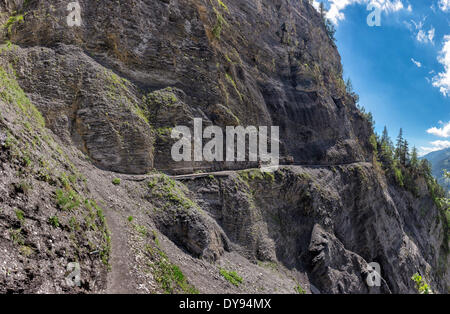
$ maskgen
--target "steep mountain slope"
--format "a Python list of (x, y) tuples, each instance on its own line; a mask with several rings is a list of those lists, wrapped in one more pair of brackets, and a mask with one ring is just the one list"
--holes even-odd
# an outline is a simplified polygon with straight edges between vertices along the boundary
[(432, 164), (432, 170), (433, 174), (437, 179), (440, 184), (448, 191), (450, 191), (450, 184), (449, 180), (444, 177), (443, 172), (445, 170), (450, 171), (450, 148), (449, 148), (438, 151), (432, 152), (422, 157), (426, 159)]
[[(76, 292), (64, 282), (67, 262), (79, 261), (83, 285), (77, 289), (86, 292), (199, 292), (204, 293), (241, 292), (295, 293), (299, 287), (314, 293), (415, 292), (412, 275), (418, 271), (436, 292), (447, 292), (449, 280), (448, 228), (443, 212), (431, 198), (427, 185), (418, 178), (419, 194), (414, 195), (388, 180), (374, 159), (371, 126), (345, 89), (339, 55), (320, 17), (308, 1), (266, 0), (221, 1), (215, 0), (113, 1), (80, 1), (82, 22), (81, 27), (67, 27), (67, 1), (2, 0), (0, 22), (4, 23), (0, 61), (4, 79), (0, 87), (2, 165), (0, 226), (1, 248), (9, 257), (1, 260), (6, 292)], [(285, 166), (271, 176), (245, 163), (172, 162), (170, 129), (177, 125), (192, 126), (193, 117), (202, 117), (205, 125), (279, 125), (282, 155), (293, 157), (299, 166)], [(370, 262), (381, 264), (382, 286), (367, 287)], [(7, 134), (12, 134), (20, 147), (29, 147), (29, 160), (12, 154)], [(163, 173), (192, 173), (199, 168), (216, 173), (171, 178)], [(56, 236), (62, 243), (55, 258), (42, 243), (52, 246)], [(226, 271), (236, 271), (243, 281), (230, 283)], [(28, 199), (23, 196), (20, 180), (29, 180)], [(32, 265), (57, 263), (53, 273)], [(72, 216), (82, 223), (72, 231)], [(39, 184), (43, 169), (50, 178)], [(36, 138), (46, 138), (45, 145), (35, 145)], [(11, 230), (23, 235), (19, 243)], [(27, 122), (29, 109), (35, 122)], [(27, 275), (28, 281), (18, 284)]]
[[(73, 164), (61, 145), (53, 139), (53, 133), (44, 127), (44, 119), (17, 84), (14, 73), (11, 67), (0, 61), (0, 174), (0, 251), (2, 252), (0, 262), (0, 293), (39, 292), (59, 292), (96, 291), (105, 287), (110, 249), (110, 237), (102, 210), (90, 193), (83, 175)], [(69, 288), (65, 283), (67, 267), (70, 262), (78, 262), (83, 264), (83, 276), (80, 287)]]

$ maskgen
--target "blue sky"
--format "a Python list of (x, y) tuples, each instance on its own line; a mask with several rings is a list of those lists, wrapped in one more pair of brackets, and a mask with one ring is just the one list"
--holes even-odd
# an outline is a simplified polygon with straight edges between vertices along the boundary
[[(344, 78), (351, 78), (355, 90), (360, 96), (360, 104), (373, 114), (376, 122), (376, 131), (380, 134), (385, 124), (394, 142), (401, 126), (411, 147), (415, 145), (421, 154), (450, 146), (450, 0), (315, 0), (315, 5), (323, 1), (328, 12), (327, 17), (335, 23), (337, 44), (344, 68)], [(380, 9), (380, 26), (368, 27), (367, 17), (372, 11), (367, 10), (368, 2), (374, 2)]]

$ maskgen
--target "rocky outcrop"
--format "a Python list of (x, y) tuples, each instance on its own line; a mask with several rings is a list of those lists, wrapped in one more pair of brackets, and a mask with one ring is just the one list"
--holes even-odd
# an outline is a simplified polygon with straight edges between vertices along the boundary
[(346, 250), (344, 246), (334, 235), (327, 232), (319, 225), (315, 225), (311, 235), (311, 242), (309, 248), (309, 252), (312, 256), (311, 265), (315, 284), (322, 288), (324, 292), (331, 293), (367, 293), (371, 292), (382, 293), (390, 293), (389, 287), (382, 278), (380, 287), (376, 286), (372, 287), (368, 285), (368, 279), (372, 270), (365, 260), (356, 254)]
[(211, 261), (215, 261), (223, 254), (224, 250), (229, 250), (229, 241), (224, 233), (213, 219), (204, 213), (191, 198), (185, 186), (174, 181), (163, 175), (162, 178), (155, 178), (148, 183), (148, 193), (144, 198), (151, 204), (154, 209), (152, 217), (158, 229), (170, 239), (187, 250), (191, 254), (199, 258), (203, 258)]
[(196, 191), (199, 205), (216, 219), (232, 243), (233, 250), (237, 251), (251, 260), (278, 261), (291, 268), (310, 273), (311, 283), (325, 293), (361, 293), (376, 292), (367, 285), (368, 264), (374, 262), (381, 264), (383, 284), (378, 291), (384, 293), (415, 292), (411, 277), (415, 272), (426, 273), (432, 286), (442, 292), (446, 291), (446, 281), (442, 276), (448, 267), (446, 228), (442, 214), (427, 196), (416, 198), (409, 193), (388, 186), (381, 176), (381, 170), (368, 163), (357, 163), (352, 165), (328, 168), (288, 167), (272, 175), (264, 174), (258, 170), (244, 171), (236, 177), (195, 180), (186, 184), (192, 191)]
[(127, 81), (119, 77), (111, 71), (106, 69), (84, 54), (81, 49), (71, 46), (61, 45), (54, 49), (40, 48), (23, 49), (16, 47), (4, 51), (5, 59), (11, 62), (15, 61), (16, 74), (26, 92), (44, 116), (48, 127), (52, 129), (65, 143), (74, 145), (87, 155), (98, 166), (103, 169), (129, 173), (138, 173), (147, 172), (153, 168), (153, 149), (154, 135), (147, 122), (147, 118), (139, 106), (140, 100), (133, 91), (134, 87)]

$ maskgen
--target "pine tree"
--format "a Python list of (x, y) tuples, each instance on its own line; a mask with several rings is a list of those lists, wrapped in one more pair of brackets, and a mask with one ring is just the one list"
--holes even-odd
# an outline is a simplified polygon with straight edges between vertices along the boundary
[(325, 10), (323, 2), (320, 2), (319, 6), (319, 10), (320, 14), (323, 19), (325, 18)]
[(398, 136), (395, 151), (395, 158), (401, 165), (406, 166), (409, 161), (409, 144), (406, 139), (405, 140), (403, 136), (403, 132), (402, 128), (401, 128)]
[(409, 154), (409, 144), (407, 140), (403, 137), (403, 131), (401, 127), (398, 137), (397, 136), (397, 141), (395, 149), (395, 158), (401, 165), (405, 166), (409, 163), (410, 159)]
[(410, 161), (409, 148), (409, 144), (407, 140), (405, 139), (404, 138), (403, 145), (401, 152), (401, 161), (403, 165), (407, 165)]
[(393, 147), (392, 142), (388, 134), (387, 128), (385, 125), (381, 138), (380, 148), (381, 146), (380, 153), (380, 159), (383, 165), (388, 169), (392, 167), (393, 161)]
[(352, 94), (353, 92), (353, 86), (350, 78), (348, 78), (345, 85), (346, 85), (346, 90), (348, 94)]
[(329, 19), (325, 18), (325, 24), (327, 33), (331, 41), (336, 42), (335, 33), (336, 33), (336, 29), (332, 22)]
[(399, 134), (397, 137), (397, 141), (395, 149), (395, 159), (399, 161), (401, 161), (402, 150), (403, 146), (404, 139), (403, 136), (403, 131), (401, 127), (399, 133)]
[(383, 130), (381, 139), (382, 143), (385, 142), (387, 143), (389, 138), (387, 128), (385, 125)]
[(393, 145), (392, 141), (389, 136), (388, 133), (387, 127), (385, 125), (384, 127), (382, 135), (381, 140), (382, 144), (383, 142), (387, 145), (391, 147), (391, 149), (393, 149)]
[(417, 171), (419, 164), (418, 155), (416, 147), (414, 146), (411, 153), (411, 157), (410, 164), (413, 170), (413, 171)]

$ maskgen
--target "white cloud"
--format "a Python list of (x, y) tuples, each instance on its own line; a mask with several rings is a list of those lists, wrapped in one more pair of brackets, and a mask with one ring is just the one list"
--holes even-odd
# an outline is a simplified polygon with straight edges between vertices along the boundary
[(431, 27), (432, 28), (428, 31), (428, 35), (427, 37), (430, 42), (433, 43), (433, 41), (435, 34), (435, 28)]
[(320, 8), (320, 4), (317, 0), (313, 0), (312, 4), (315, 9), (319, 12)]
[(419, 155), (422, 156), (423, 156), (431, 152), (441, 150), (450, 147), (450, 141), (446, 141), (438, 140), (436, 141), (430, 142), (431, 146), (427, 147), (420, 147)]
[(440, 0), (439, 3), (439, 8), (443, 11), (445, 12), (450, 11), (450, 0)]
[[(383, 1), (379, 0), (379, 1), (382, 5), (382, 9), (384, 10), (391, 11), (398, 11), (404, 8), (403, 3), (399, 0), (393, 2), (387, 1)], [(382, 3), (385, 2), (384, 4)]]
[[(420, 147), (420, 153), (418, 153), (422, 156), (427, 154), (431, 152), (441, 150), (450, 147), (450, 141), (446, 140), (437, 140), (429, 143), (432, 146), (428, 146), (424, 147), (424, 146)], [(427, 130), (426, 132), (433, 135), (444, 138), (449, 138), (450, 136), (450, 121), (446, 123), (439, 121), (439, 125), (443, 126), (441, 127), (433, 127)]]
[(428, 41), (427, 37), (425, 33), (426, 32), (421, 29), (420, 29), (417, 34), (416, 37), (417, 41), (421, 42), (422, 43), (426, 43)]
[[(403, 4), (402, 0), (329, 0), (330, 6), (326, 16), (329, 19), (335, 24), (338, 24), (339, 21), (345, 19), (344, 13), (342, 12), (347, 6), (355, 4), (363, 4), (368, 5), (366, 4), (372, 3), (378, 6), (382, 11), (389, 12), (394, 12), (399, 11), (405, 8)], [(409, 5), (405, 10), (412, 11), (412, 7)]]
[(446, 138), (450, 137), (450, 120), (447, 124), (443, 124), (441, 120), (439, 124), (444, 125), (441, 128), (433, 127), (427, 130), (427, 133), (435, 135), (441, 137)]
[(422, 67), (422, 66), (421, 62), (414, 60), (416, 59), (411, 58), (411, 60), (418, 68)]
[(438, 60), (444, 67), (444, 71), (437, 74), (433, 79), (433, 86), (439, 88), (441, 93), (445, 96), (450, 96), (450, 35), (444, 35), (444, 44), (442, 49), (439, 55)]
[[(414, 26), (417, 31), (416, 37), (417, 41), (421, 42), (422, 43), (433, 43), (433, 42), (435, 35), (435, 29), (432, 25), (428, 31), (424, 30), (424, 23), (426, 19), (426, 16), (422, 21), (416, 22), (413, 20), (410, 21), (414, 24)], [(405, 22), (403, 23), (407, 26), (410, 31), (414, 32), (410, 23)]]

